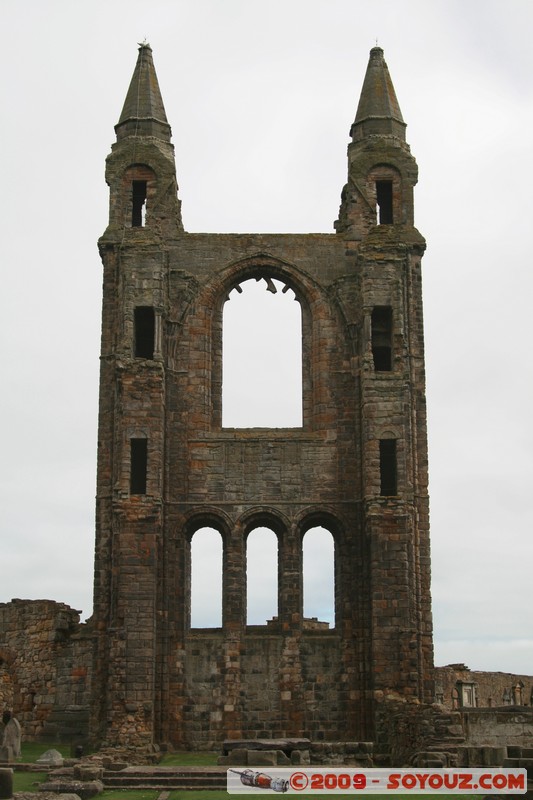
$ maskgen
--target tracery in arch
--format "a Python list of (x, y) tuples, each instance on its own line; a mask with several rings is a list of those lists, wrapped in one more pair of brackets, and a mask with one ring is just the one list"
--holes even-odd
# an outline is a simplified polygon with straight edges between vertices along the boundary
[(293, 290), (278, 279), (264, 275), (242, 281), (231, 291), (223, 308), (222, 375), (222, 426), (227, 427), (266, 427), (302, 427), (302, 314), (300, 304)]

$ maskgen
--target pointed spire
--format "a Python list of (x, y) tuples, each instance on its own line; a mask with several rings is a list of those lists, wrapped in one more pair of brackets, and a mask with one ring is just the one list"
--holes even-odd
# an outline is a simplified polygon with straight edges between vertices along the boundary
[(405, 141), (405, 130), (406, 126), (404, 122), (382, 48), (376, 46), (370, 50), (370, 57), (363, 85), (355, 119), (350, 132), (353, 142), (374, 135), (392, 135)]
[(165, 141), (170, 141), (171, 131), (166, 115), (155, 69), (150, 44), (142, 43), (139, 47), (139, 54), (119, 121), (115, 128), (118, 140), (130, 136), (152, 136)]

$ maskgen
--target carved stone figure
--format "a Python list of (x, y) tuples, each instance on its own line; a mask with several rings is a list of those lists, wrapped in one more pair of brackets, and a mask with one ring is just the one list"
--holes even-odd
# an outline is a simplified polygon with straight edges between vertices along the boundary
[(4, 711), (2, 718), (4, 725), (2, 748), (6, 748), (8, 753), (12, 754), (12, 758), (19, 758), (21, 754), (21, 729), (18, 720), (14, 717), (10, 711)]

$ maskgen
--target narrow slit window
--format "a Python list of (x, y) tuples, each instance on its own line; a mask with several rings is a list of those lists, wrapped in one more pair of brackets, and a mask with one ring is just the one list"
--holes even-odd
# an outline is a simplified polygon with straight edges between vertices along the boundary
[(376, 371), (392, 371), (392, 308), (388, 306), (376, 307), (372, 310), (371, 323), (372, 351), (374, 363), (374, 367)]
[(155, 313), (153, 307), (140, 306), (135, 308), (134, 313), (134, 351), (135, 357), (147, 359), (154, 359), (155, 331)]
[(147, 181), (139, 180), (134, 180), (132, 183), (132, 227), (143, 227), (145, 223), (146, 202), (147, 194)]
[(146, 494), (147, 480), (147, 465), (148, 461), (147, 446), (147, 439), (132, 438), (130, 441), (130, 494), (138, 495), (142, 495)]
[(381, 180), (376, 182), (377, 219), (379, 225), (393, 224), (393, 185), (391, 180)]
[(380, 463), (380, 496), (397, 496), (397, 443), (395, 439), (384, 439), (379, 441)]

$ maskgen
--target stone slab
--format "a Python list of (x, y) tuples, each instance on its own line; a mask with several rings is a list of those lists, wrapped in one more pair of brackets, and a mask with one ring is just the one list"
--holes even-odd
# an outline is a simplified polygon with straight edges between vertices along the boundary
[(223, 742), (223, 753), (227, 754), (235, 749), (246, 750), (281, 750), (288, 754), (295, 750), (310, 750), (310, 740), (305, 738), (288, 738), (286, 739), (228, 739)]

